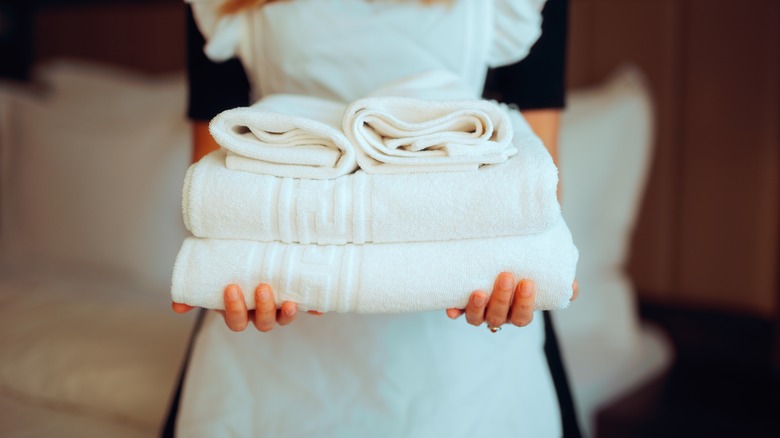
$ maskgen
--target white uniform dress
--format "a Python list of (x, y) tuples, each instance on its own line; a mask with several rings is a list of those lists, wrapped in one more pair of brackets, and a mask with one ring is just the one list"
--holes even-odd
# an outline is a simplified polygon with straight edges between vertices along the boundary
[[(508, 327), (496, 334), (460, 321), (449, 320), (444, 312), (392, 315), (327, 314), (319, 317), (301, 314), (293, 324), (262, 334), (251, 327), (242, 333), (232, 333), (218, 314), (209, 311), (196, 341), (185, 381), (176, 429), (179, 436), (358, 437), (438, 437), (511, 436), (550, 437), (562, 435), (558, 403), (543, 349), (544, 336), (542, 314), (535, 315), (533, 323), (524, 328)], [(207, 40), (206, 52), (214, 61), (239, 56), (248, 74), (255, 97), (275, 93), (299, 93), (351, 102), (390, 82), (430, 70), (447, 70), (458, 75), (479, 97), (487, 67), (512, 63), (524, 57), (540, 33), (542, 0), (456, 0), (450, 5), (425, 6), (416, 0), (297, 0), (276, 2), (238, 15), (221, 18), (217, 12), (222, 1), (192, 1), (197, 23)]]

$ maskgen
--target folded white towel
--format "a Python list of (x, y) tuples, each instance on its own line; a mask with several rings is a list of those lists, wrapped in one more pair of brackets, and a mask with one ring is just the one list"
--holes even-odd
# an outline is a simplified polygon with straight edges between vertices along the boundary
[(186, 174), (183, 191), (183, 216), (186, 227), (197, 237), (327, 244), (432, 241), (539, 233), (551, 226), (561, 212), (556, 195), (557, 171), (548, 152), (518, 113), (511, 117), (515, 124), (515, 142), (520, 153), (501, 164), (484, 166), (475, 172), (420, 173), (393, 175), (373, 175), (360, 171), (332, 180), (312, 180), (275, 177), (225, 169), (225, 151), (213, 152), (191, 167)]
[(368, 173), (398, 173), (476, 170), (482, 164), (501, 163), (517, 152), (511, 141), (513, 132), (507, 109), (493, 102), (476, 99), (446, 100), (426, 100), (404, 97), (380, 97), (363, 98), (350, 104), (344, 113), (343, 130), (347, 137), (357, 149), (357, 160), (360, 167)]
[(314, 97), (294, 95), (273, 95), (261, 100), (251, 107), (242, 107), (225, 111), (216, 116), (210, 123), (210, 132), (218, 144), (228, 151), (226, 164), (229, 169), (286, 177), (321, 179), (335, 178), (352, 172), (357, 168), (354, 148), (340, 130), (341, 118), (344, 111), (344, 104)]
[(213, 309), (223, 309), (223, 290), (227, 284), (238, 284), (245, 292), (248, 308), (254, 308), (253, 290), (262, 282), (267, 283), (273, 288), (277, 306), (288, 300), (298, 303), (302, 310), (372, 313), (399, 313), (465, 307), (472, 291), (480, 289), (490, 293), (495, 276), (502, 271), (512, 272), (518, 278), (533, 279), (536, 285), (536, 309), (558, 309), (567, 307), (571, 295), (578, 253), (565, 223), (561, 218), (553, 227), (541, 234), (517, 237), (389, 244), (341, 245), (307, 245), (189, 238), (184, 243), (175, 263), (172, 286), (172, 301)]

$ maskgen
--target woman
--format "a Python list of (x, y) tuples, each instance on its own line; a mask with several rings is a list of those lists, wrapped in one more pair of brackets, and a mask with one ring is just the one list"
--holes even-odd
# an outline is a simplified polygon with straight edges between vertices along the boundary
[[(442, 315), (326, 315), (319, 318), (303, 318), (282, 331), (271, 332), (268, 340), (246, 331), (237, 336), (228, 331), (243, 331), (251, 320), (260, 331), (270, 331), (275, 325), (289, 325), (297, 316), (295, 303), (285, 303), (278, 311), (273, 305), (272, 290), (263, 284), (255, 291), (259, 310), (247, 312), (241, 289), (229, 285), (225, 290), (224, 324), (209, 314), (195, 345), (194, 357), (187, 379), (178, 429), (182, 434), (220, 435), (235, 426), (251, 435), (386, 435), (391, 436), (468, 435), (493, 433), (550, 436), (576, 434), (570, 421), (559, 422), (547, 362), (541, 353), (544, 328), (538, 321), (532, 322), (533, 282), (525, 280), (513, 285), (510, 274), (500, 274), (489, 300), (483, 291), (475, 291), (466, 309), (449, 309), (446, 314), (454, 319), (464, 313), (469, 324), (480, 325), (486, 320), (494, 333), (505, 323), (527, 327), (501, 339), (451, 323), (442, 323)], [(207, 29), (212, 59), (242, 55), (243, 63), (212, 64), (203, 58), (199, 43), (191, 44), (191, 117), (205, 122), (222, 109), (249, 104), (250, 90), (256, 95), (271, 92), (299, 92), (348, 100), (361, 97), (360, 84), (342, 87), (347, 78), (332, 78), (336, 83), (323, 85), (317, 72), (285, 71), (283, 65), (269, 74), (267, 65), (284, 64), (285, 52), (269, 56), (262, 47), (242, 42), (223, 44), (231, 38), (229, 17), (236, 21), (249, 18), (251, 30), (267, 38), (295, 37), (276, 25), (294, 26), (301, 20), (307, 31), (323, 18), (310, 9), (319, 5), (301, 0), (262, 7), (239, 1), (195, 4), (201, 26)], [(539, 91), (539, 86), (520, 88), (505, 85), (522, 76), (522, 70), (540, 71), (529, 62), (494, 72), (492, 92), (501, 90), (503, 99), (526, 107), (562, 107), (562, 67), (566, 4), (551, 2), (545, 14), (545, 26), (559, 30), (544, 38), (540, 46), (553, 45), (540, 54), (554, 52), (552, 59), (540, 60), (554, 71), (553, 92), (542, 93), (543, 100), (521, 98), (525, 90)], [(514, 33), (510, 26), (533, 20), (532, 8), (509, 0), (492, 2), (461, 0), (449, 5), (431, 5), (435, 12), (410, 4), (411, 17), (426, 16), (437, 24), (463, 13), (484, 12), (485, 3), (491, 3), (499, 31), (512, 43), (531, 45), (535, 39), (531, 28)], [(523, 112), (555, 157), (556, 109)], [(195, 160), (215, 147), (204, 122), (195, 123)], [(365, 87), (383, 85), (378, 76), (394, 77), (404, 73), (391, 69), (354, 77), (354, 82), (366, 81)], [(330, 3), (368, 8), (386, 8), (391, 2), (347, 1)], [(481, 84), (480, 62), (459, 71), (473, 83)], [(504, 419), (484, 420), (484, 413), (473, 412), (476, 406)], [(468, 393), (480, 390), (498, 392), (489, 398)], [(202, 381), (219, 375), (218, 385), (204, 385)], [(561, 409), (564, 419), (571, 420), (570, 404)], [(569, 402), (567, 393), (559, 391), (558, 402)], [(187, 306), (173, 304), (176, 311), (190, 310)], [(484, 361), (498, 361), (498, 366), (483, 366)], [(266, 64), (257, 69), (256, 60), (263, 59)], [(464, 384), (463, 379), (480, 381), (476, 384)], [(505, 18), (514, 14), (517, 24)], [(325, 24), (334, 26), (337, 16)], [(450, 52), (458, 57), (462, 49)], [(242, 74), (245, 66), (250, 80)], [(517, 53), (528, 47), (515, 47)], [(459, 19), (472, 20), (467, 14)]]

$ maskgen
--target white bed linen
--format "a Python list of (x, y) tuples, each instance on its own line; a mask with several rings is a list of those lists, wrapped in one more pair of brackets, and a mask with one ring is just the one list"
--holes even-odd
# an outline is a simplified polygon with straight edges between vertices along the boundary
[[(156, 432), (165, 414), (192, 323), (190, 316), (173, 316), (165, 293), (152, 296), (147, 285), (110, 271), (97, 269), (84, 265), (61, 264), (30, 259), (21, 261), (0, 261), (0, 394), (34, 410), (44, 409), (102, 419), (100, 423), (112, 423), (147, 434)], [(2, 430), (30, 422), (28, 416), (21, 415), (13, 421), (0, 421), (0, 436), (7, 436)], [(38, 418), (41, 428), (48, 422), (47, 418)]]
[(156, 431), (152, 428), (142, 427), (117, 420), (65, 408), (61, 406), (49, 406), (36, 399), (23, 399), (16, 395), (9, 395), (2, 393), (0, 397), (0, 436), (6, 437), (19, 438), (55, 437), (60, 438), (82, 438), (86, 436), (120, 438), (146, 438), (154, 435)]

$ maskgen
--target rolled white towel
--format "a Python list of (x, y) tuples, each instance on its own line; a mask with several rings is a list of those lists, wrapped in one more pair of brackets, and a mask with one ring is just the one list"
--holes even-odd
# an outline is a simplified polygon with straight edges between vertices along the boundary
[(494, 279), (501, 271), (509, 271), (519, 278), (532, 279), (536, 285), (535, 308), (540, 309), (561, 309), (567, 306), (571, 295), (578, 254), (563, 218), (544, 233), (529, 236), (416, 243), (350, 245), (308, 245), (190, 238), (185, 241), (175, 263), (172, 285), (172, 301), (213, 309), (223, 309), (223, 290), (229, 284), (238, 284), (245, 293), (248, 309), (254, 308), (253, 290), (262, 282), (272, 286), (277, 306), (286, 301), (294, 301), (304, 310), (368, 313), (400, 313), (464, 307), (473, 290), (491, 291)]
[(222, 112), (211, 121), (209, 129), (216, 142), (227, 151), (226, 166), (230, 169), (282, 177), (321, 179), (335, 178), (353, 172), (357, 167), (355, 149), (339, 129), (345, 106), (340, 103), (314, 97), (295, 95), (271, 95), (250, 107), (236, 108)]
[(514, 142), (520, 152), (502, 164), (484, 166), (475, 172), (419, 173), (394, 175), (370, 174), (360, 171), (332, 180), (287, 179), (226, 169), (224, 151), (213, 152), (191, 167), (186, 174), (182, 196), (184, 224), (196, 237), (327, 244), (433, 241), (540, 233), (554, 223), (561, 211), (556, 195), (557, 171), (548, 152), (518, 113), (511, 116), (516, 125)]
[(478, 99), (434, 100), (387, 96), (362, 98), (350, 104), (344, 113), (343, 131), (356, 148), (358, 165), (368, 173), (402, 173), (476, 170), (481, 164), (492, 164), (504, 162), (518, 151), (512, 143), (513, 129), (506, 108), (496, 103)]

